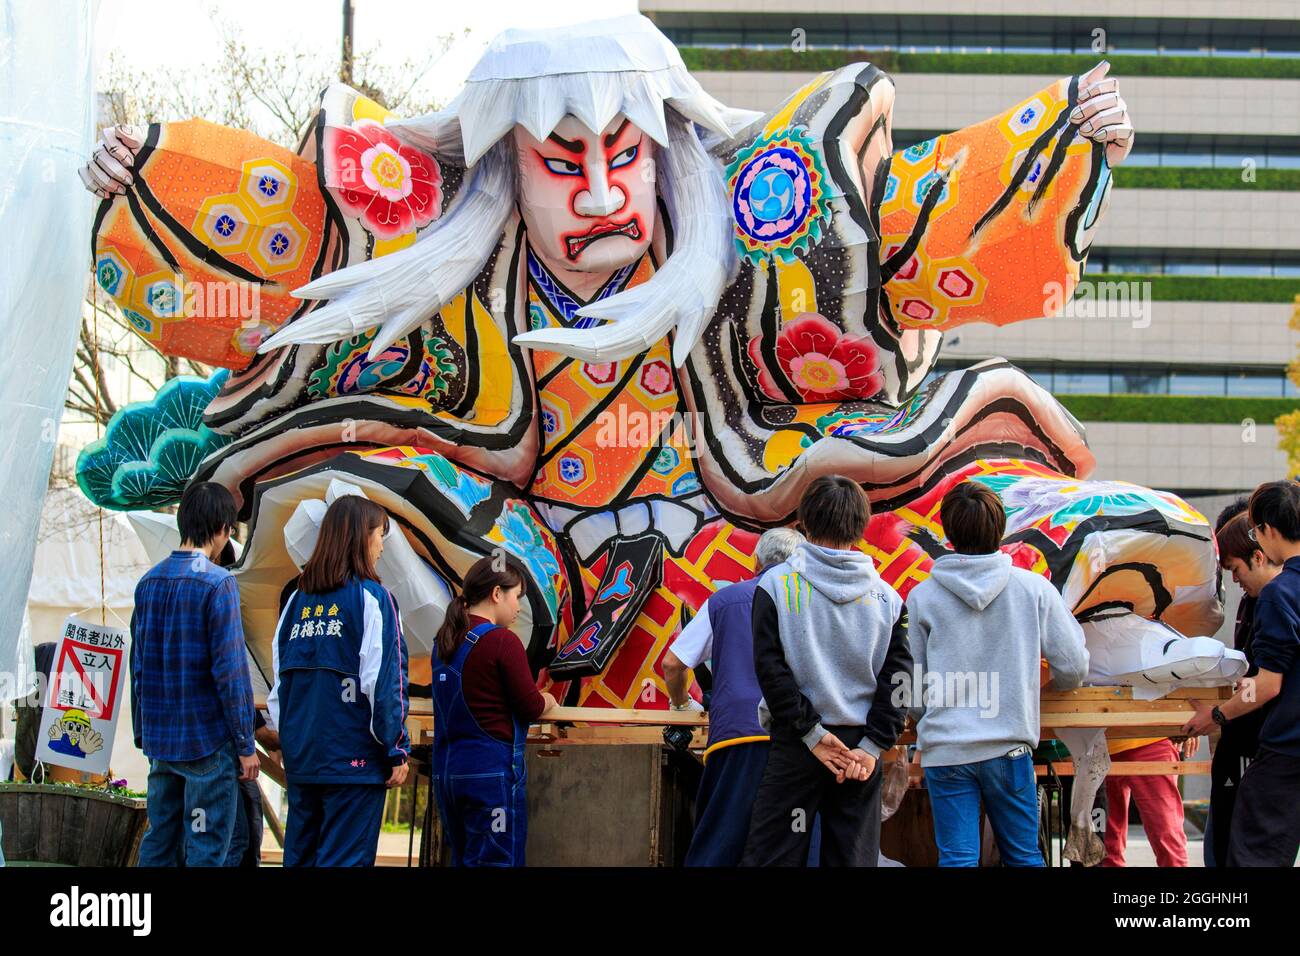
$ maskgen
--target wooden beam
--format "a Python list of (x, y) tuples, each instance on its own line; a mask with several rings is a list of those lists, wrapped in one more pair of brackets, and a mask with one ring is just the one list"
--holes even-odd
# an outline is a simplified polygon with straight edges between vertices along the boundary
[[(1058, 729), (1103, 729), (1109, 737), (1153, 737), (1176, 736), (1192, 713), (1192, 701), (1221, 701), (1231, 696), (1231, 688), (1186, 688), (1173, 691), (1166, 697), (1152, 701), (1135, 700), (1129, 687), (1088, 687), (1067, 691), (1043, 690), (1039, 728), (1043, 739), (1054, 738)], [(658, 743), (662, 726), (685, 726), (697, 730), (691, 747), (698, 747), (709, 722), (706, 713), (661, 710), (558, 706), (545, 711), (530, 730), (530, 742), (560, 745), (591, 743)], [(431, 700), (411, 700), (410, 724), (413, 739), (427, 739), (432, 725)], [(899, 740), (899, 744), (915, 743), (915, 729), (909, 724)]]
[[(1082, 729), (1104, 729), (1107, 739), (1125, 739), (1174, 737), (1181, 736), (1181, 724), (1153, 723), (1142, 725), (1099, 728), (1095, 727), (1082, 727), (1075, 723), (1067, 726)], [(1056, 729), (1044, 729), (1039, 736), (1043, 740), (1060, 738)]]
[[(1107, 776), (1185, 775), (1204, 775), (1210, 773), (1210, 760), (1202, 761), (1131, 761), (1113, 762)], [(1071, 776), (1075, 773), (1072, 761), (1052, 761), (1051, 766), (1059, 776)], [(1035, 769), (1038, 776), (1047, 776), (1047, 765), (1036, 765)]]
[(1086, 702), (1043, 701), (1040, 706), (1040, 714), (1110, 713), (1177, 713), (1189, 716), (1193, 713), (1192, 702), (1183, 700), (1165, 701), (1166, 700), (1148, 701), (1114, 700), (1110, 701)]
[(260, 772), (273, 780), (282, 787), (287, 786), (283, 768), (272, 759), (259, 744), (255, 749), (256, 755), (258, 756)]
[[(1131, 687), (1111, 686), (1113, 687), (1084, 687), (1066, 690), (1043, 689), (1041, 693), (1041, 701), (1074, 701), (1135, 700)], [(1182, 688), (1176, 689), (1161, 697), (1160, 700), (1226, 700), (1232, 696), (1232, 688), (1227, 686), (1203, 688)]]
[[(1210, 773), (1210, 761), (1167, 762), (1161, 761), (1113, 762), (1107, 776), (1190, 775), (1205, 775)], [(1051, 766), (1058, 776), (1072, 776), (1076, 774), (1072, 761), (1052, 761)], [(915, 781), (922, 779), (924, 775), (923, 767), (912, 763), (908, 768), (910, 780)], [(1048, 773), (1048, 766), (1044, 764), (1035, 764), (1035, 772), (1038, 777), (1045, 777)]]
[(622, 709), (591, 707), (571, 707), (557, 706), (544, 711), (538, 722), (568, 723), (577, 722), (603, 724), (674, 726), (708, 726), (707, 715), (702, 712), (694, 711), (681, 712), (668, 710)]
[[(574, 746), (618, 744), (663, 744), (662, 731), (656, 727), (628, 727), (602, 726), (604, 727), (572, 728), (559, 736), (543, 735), (528, 738), (530, 743), (538, 743), (548, 750)], [(699, 730), (693, 732), (689, 749), (703, 750), (706, 746), (707, 733)]]
[(1190, 710), (1183, 712), (1168, 712), (1146, 711), (1115, 713), (1111, 712), (1078, 711), (1071, 713), (1049, 713), (1040, 715), (1040, 724), (1043, 729), (1072, 728), (1118, 728), (1164, 724), (1180, 727), (1191, 714)]
[[(263, 817), (277, 844), (282, 848), (284, 844), (284, 827), (259, 780), (257, 784), (260, 794)], [(261, 857), (265, 860), (265, 850)]]

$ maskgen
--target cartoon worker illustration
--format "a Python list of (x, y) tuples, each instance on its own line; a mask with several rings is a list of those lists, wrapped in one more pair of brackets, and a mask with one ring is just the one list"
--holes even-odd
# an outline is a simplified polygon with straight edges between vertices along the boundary
[(103, 735), (93, 728), (89, 719), (82, 710), (72, 709), (65, 713), (63, 717), (52, 725), (49, 731), (50, 749), (58, 753), (80, 758), (86, 758), (103, 748)]

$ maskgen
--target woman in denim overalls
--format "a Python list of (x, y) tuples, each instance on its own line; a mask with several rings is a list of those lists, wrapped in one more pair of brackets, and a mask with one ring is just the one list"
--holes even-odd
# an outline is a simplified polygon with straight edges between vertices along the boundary
[[(452, 600), (437, 638), (437, 655), (432, 676), (432, 695), (435, 711), (432, 776), (434, 794), (455, 866), (524, 866), (527, 829), (525, 745), (528, 724), (555, 703), (553, 696), (536, 692), (521, 641), (507, 629), (518, 617), (525, 578), (516, 568), (489, 557), (479, 560), (466, 574), (461, 594)], [(508, 722), (510, 739), (504, 739)]]

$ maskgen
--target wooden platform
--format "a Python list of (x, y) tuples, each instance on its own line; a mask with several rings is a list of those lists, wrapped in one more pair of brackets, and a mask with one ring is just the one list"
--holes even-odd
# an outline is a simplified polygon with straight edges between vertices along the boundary
[[(1041, 696), (1040, 723), (1042, 739), (1055, 738), (1057, 729), (1103, 729), (1110, 738), (1166, 737), (1179, 736), (1182, 727), (1192, 714), (1194, 702), (1220, 703), (1233, 695), (1230, 687), (1179, 689), (1155, 701), (1135, 700), (1130, 687), (1086, 687), (1068, 691), (1044, 690)], [(548, 710), (530, 728), (528, 741), (558, 747), (592, 744), (644, 744), (661, 742), (664, 726), (682, 726), (694, 728), (691, 750), (703, 751), (707, 737), (708, 719), (704, 713), (641, 709), (622, 710), (587, 707), (555, 707)], [(1209, 773), (1209, 761), (1181, 762), (1133, 762), (1113, 764), (1111, 773), (1118, 776)], [(413, 741), (428, 742), (432, 729), (432, 708), (429, 700), (412, 700), (410, 721)], [(1073, 775), (1073, 764), (1068, 761), (1055, 761), (1050, 768), (1059, 776)], [(910, 720), (898, 743), (907, 745), (916, 741)], [(1036, 768), (1041, 776), (1048, 772), (1046, 764)], [(920, 767), (912, 767), (912, 776), (919, 779)]]

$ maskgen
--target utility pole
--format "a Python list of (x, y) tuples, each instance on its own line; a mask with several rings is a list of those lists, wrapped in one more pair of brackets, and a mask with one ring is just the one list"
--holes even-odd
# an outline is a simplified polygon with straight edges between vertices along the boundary
[(341, 60), (340, 79), (345, 84), (352, 85), (353, 51), (353, 7), (352, 0), (343, 0), (342, 56)]

